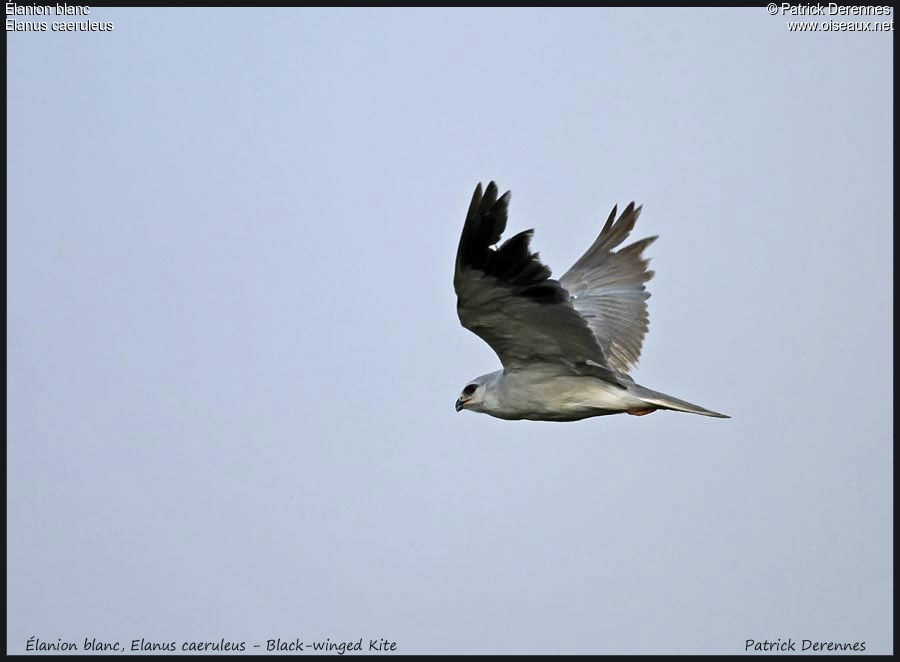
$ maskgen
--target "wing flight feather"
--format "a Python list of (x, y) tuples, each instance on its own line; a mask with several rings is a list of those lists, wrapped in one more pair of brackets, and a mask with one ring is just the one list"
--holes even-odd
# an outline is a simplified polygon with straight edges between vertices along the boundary
[(631, 202), (616, 221), (616, 207), (614, 207), (598, 237), (590, 247), (561, 278), (560, 282), (572, 296), (572, 305), (587, 322), (612, 368), (625, 374), (637, 362), (649, 324), (646, 300), (651, 296), (644, 284), (655, 275), (648, 267), (649, 260), (642, 256), (643, 250), (658, 238), (653, 236), (632, 243), (617, 251), (613, 250), (629, 236), (642, 210)]
[(621, 382), (621, 376), (611, 369), (603, 350), (588, 322), (573, 305), (573, 299), (563, 284), (551, 278), (551, 271), (529, 247), (533, 230), (522, 231), (495, 247), (506, 227), (510, 195), (508, 191), (499, 197), (495, 183), (491, 181), (483, 193), (480, 183), (474, 192), (459, 243), (454, 278), (458, 314), (462, 325), (483, 339), (497, 354), (506, 370), (513, 370), (534, 362), (555, 363), (577, 374), (590, 374), (614, 382)]

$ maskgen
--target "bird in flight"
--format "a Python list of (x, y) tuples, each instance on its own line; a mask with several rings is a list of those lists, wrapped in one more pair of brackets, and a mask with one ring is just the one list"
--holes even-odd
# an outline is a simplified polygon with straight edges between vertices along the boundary
[(459, 242), (454, 278), (458, 315), (462, 325), (483, 339), (497, 354), (504, 368), (469, 381), (455, 402), (456, 411), (466, 409), (509, 420), (573, 421), (590, 417), (622, 413), (642, 415), (665, 409), (723, 418), (727, 416), (636, 384), (627, 372), (638, 360), (648, 325), (646, 281), (654, 276), (641, 252), (657, 238), (648, 237), (616, 250), (632, 230), (642, 208), (629, 204), (617, 219), (615, 206), (595, 242), (558, 281), (550, 278), (551, 272), (528, 247), (534, 230), (520, 232), (496, 247), (506, 227), (510, 192), (498, 197), (498, 188), (492, 181), (483, 192), (480, 182), (473, 195)]

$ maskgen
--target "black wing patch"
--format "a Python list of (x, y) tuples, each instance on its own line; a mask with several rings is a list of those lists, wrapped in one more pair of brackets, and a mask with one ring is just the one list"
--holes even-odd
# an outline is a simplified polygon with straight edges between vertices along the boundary
[(520, 296), (542, 304), (552, 304), (567, 301), (570, 295), (557, 281), (550, 278), (551, 269), (539, 261), (539, 254), (530, 252), (529, 245), (533, 230), (527, 230), (514, 235), (497, 248), (493, 248), (506, 228), (510, 195), (509, 190), (498, 198), (498, 188), (492, 180), (483, 194), (480, 183), (474, 192), (461, 237), (458, 253), (458, 266), (475, 269), (495, 278), (505, 285), (512, 288), (515, 296)]

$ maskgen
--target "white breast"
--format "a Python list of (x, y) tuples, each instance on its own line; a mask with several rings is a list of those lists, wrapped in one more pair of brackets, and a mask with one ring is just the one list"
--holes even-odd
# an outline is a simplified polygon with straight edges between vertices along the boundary
[(496, 396), (486, 413), (502, 418), (516, 419), (568, 421), (609, 413), (619, 412), (643, 405), (643, 401), (622, 388), (593, 377), (526, 372), (506, 373), (497, 385)]

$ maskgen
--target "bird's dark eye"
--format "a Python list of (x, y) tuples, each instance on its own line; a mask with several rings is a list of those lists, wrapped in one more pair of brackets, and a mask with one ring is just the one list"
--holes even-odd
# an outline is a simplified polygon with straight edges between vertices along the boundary
[(477, 390), (478, 386), (477, 384), (470, 384), (465, 387), (463, 391), (463, 395), (468, 396), (470, 396)]

